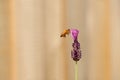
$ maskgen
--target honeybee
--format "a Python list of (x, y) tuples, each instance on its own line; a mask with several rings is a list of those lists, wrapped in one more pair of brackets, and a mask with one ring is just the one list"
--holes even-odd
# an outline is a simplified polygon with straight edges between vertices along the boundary
[(64, 30), (61, 34), (60, 37), (67, 37), (65, 36), (70, 34), (70, 29), (66, 29), (68, 30)]

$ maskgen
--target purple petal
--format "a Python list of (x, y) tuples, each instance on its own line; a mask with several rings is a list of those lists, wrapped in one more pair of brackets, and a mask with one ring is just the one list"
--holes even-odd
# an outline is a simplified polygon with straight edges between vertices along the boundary
[(73, 39), (73, 40), (77, 40), (78, 34), (79, 34), (79, 30), (75, 29), (70, 29), (71, 35)]

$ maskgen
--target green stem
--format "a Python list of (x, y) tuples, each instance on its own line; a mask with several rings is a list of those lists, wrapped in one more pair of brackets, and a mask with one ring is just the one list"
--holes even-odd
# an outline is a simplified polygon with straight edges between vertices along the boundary
[(78, 65), (76, 61), (75, 66), (75, 80), (78, 80)]

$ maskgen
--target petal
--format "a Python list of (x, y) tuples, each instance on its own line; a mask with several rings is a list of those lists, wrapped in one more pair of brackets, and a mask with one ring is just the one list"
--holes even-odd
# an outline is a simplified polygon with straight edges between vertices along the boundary
[(71, 35), (73, 39), (73, 40), (77, 40), (78, 34), (79, 34), (79, 30), (75, 29), (70, 29)]

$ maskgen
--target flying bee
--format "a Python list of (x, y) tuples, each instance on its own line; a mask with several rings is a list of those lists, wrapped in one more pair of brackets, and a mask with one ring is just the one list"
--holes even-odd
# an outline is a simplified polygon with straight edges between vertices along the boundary
[(68, 30), (64, 30), (61, 34), (60, 37), (67, 37), (65, 36), (70, 34), (70, 29), (66, 29)]

